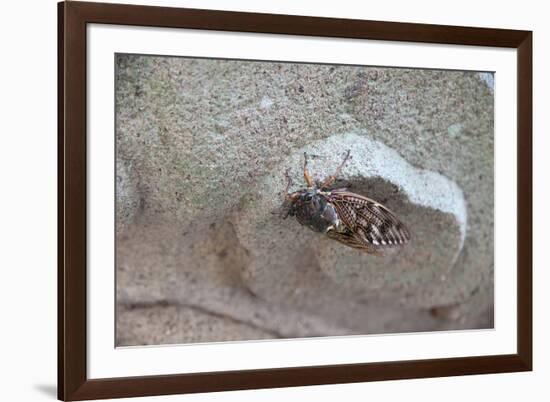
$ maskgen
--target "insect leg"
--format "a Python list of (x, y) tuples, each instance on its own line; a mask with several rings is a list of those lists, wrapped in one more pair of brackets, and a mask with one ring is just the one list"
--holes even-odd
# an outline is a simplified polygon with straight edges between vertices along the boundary
[(307, 154), (308, 153), (304, 152), (304, 168), (303, 166), (304, 174), (304, 178), (306, 182), (308, 187), (314, 187), (314, 182), (307, 170), (307, 165), (308, 161)]
[(288, 191), (290, 187), (292, 184), (292, 179), (289, 173), (289, 169), (286, 169), (285, 173), (285, 177), (287, 181), (287, 184), (285, 188), (282, 193), (284, 197), (285, 198), (289, 198), (289, 194)]
[(342, 169), (349, 158), (350, 156), (350, 150), (347, 150), (346, 154), (343, 161), (342, 162), (337, 168), (334, 174), (330, 176), (321, 184), (321, 188), (326, 188), (333, 184), (334, 182), (340, 174)]

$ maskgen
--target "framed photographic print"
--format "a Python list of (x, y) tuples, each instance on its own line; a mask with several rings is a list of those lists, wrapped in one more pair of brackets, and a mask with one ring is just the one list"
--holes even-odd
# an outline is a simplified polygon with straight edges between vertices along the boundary
[(59, 399), (73, 400), (293, 386), (532, 370), (532, 362), (532, 149), (532, 32), (524, 31), (96, 3), (59, 2)]

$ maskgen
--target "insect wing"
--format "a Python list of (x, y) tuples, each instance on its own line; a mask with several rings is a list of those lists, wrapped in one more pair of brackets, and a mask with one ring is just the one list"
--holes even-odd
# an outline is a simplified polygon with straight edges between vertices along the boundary
[(362, 250), (369, 254), (384, 255), (381, 247), (377, 247), (367, 242), (359, 236), (354, 233), (348, 229), (340, 232), (333, 230), (327, 231), (327, 236), (344, 244), (349, 247), (350, 247)]
[(347, 230), (340, 233), (330, 233), (332, 237), (352, 247), (361, 248), (365, 248), (368, 252), (372, 249), (402, 246), (410, 240), (410, 234), (406, 227), (391, 210), (379, 203), (366, 197), (350, 192), (344, 189), (334, 190), (327, 196), (327, 200), (335, 207), (339, 217)]

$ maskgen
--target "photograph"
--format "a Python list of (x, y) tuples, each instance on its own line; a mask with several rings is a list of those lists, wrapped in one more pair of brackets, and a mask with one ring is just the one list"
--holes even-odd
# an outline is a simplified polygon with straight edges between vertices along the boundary
[(495, 77), (494, 72), (191, 57), (119, 53), (115, 56), (115, 196), (116, 346), (183, 344), (450, 331), (492, 330), (494, 326), (494, 106)]
[(529, 1), (509, 6), (495, 0), (440, 5), (437, 1), (357, 2), (214, 0), (31, 0), (2, 3), (4, 48), (2, 96), (5, 101), (0, 142), (2, 185), (2, 327), (2, 400), (8, 401), (305, 402), (351, 402), (403, 400), (407, 402), (534, 401), (547, 400), (550, 371), (550, 297), (546, 222), (550, 222), (550, 121), (545, 112), (550, 104), (550, 26), (543, 2)]

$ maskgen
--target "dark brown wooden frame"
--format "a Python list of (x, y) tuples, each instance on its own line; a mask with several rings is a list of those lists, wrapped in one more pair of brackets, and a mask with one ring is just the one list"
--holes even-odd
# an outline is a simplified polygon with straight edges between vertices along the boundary
[[(293, 386), (505, 372), (532, 370), (532, 32), (526, 31), (310, 17), (95, 3), (71, 2), (58, 3), (58, 274), (58, 398), (64, 400), (76, 400)], [(86, 371), (86, 254), (86, 192), (86, 27), (87, 23), (94, 23), (301, 35), (500, 47), (517, 49), (518, 173), (518, 245), (517, 287), (518, 305), (517, 354), (391, 362), (304, 367), (104, 379), (88, 379)]]

